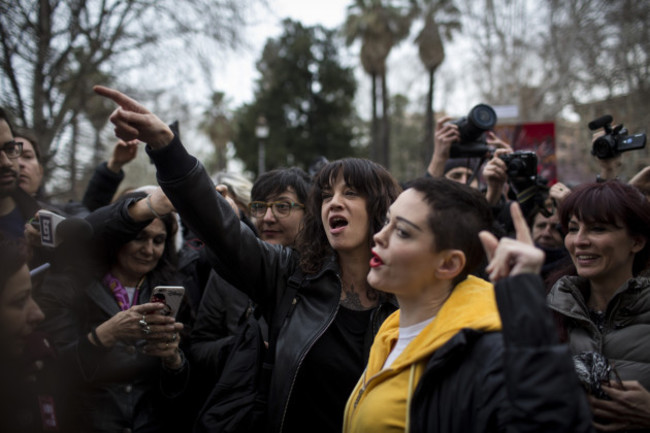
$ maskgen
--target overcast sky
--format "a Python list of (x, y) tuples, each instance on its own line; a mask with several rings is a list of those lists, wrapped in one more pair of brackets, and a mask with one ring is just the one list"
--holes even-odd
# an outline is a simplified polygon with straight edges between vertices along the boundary
[[(302, 0), (268, 0), (271, 11), (259, 9), (257, 17), (246, 31), (246, 37), (249, 47), (228, 55), (226, 61), (214, 73), (214, 87), (225, 92), (234, 107), (252, 101), (254, 82), (258, 75), (254, 65), (260, 56), (266, 39), (279, 36), (282, 30), (281, 21), (288, 17), (308, 25), (320, 24), (329, 28), (339, 27), (345, 20), (347, 7), (353, 0), (306, 1)], [(462, 70), (462, 57), (457, 54), (469, 51), (447, 46), (448, 56), (436, 75), (437, 81), (434, 107), (438, 110), (445, 107), (448, 112), (457, 115), (464, 115), (472, 106), (482, 101), (475, 100), (469, 92), (473, 86), (468, 77), (452, 71)], [(427, 76), (417, 57), (417, 48), (408, 39), (390, 53), (388, 83), (391, 95), (400, 92), (408, 95), (413, 104), (420, 104), (415, 99), (426, 95), (428, 80)], [(359, 66), (358, 54), (359, 46), (345, 49), (342, 53), (345, 62), (359, 67), (356, 74), (358, 80), (357, 109), (364, 118), (370, 110), (369, 105), (370, 82)], [(463, 45), (461, 41), (455, 44)]]

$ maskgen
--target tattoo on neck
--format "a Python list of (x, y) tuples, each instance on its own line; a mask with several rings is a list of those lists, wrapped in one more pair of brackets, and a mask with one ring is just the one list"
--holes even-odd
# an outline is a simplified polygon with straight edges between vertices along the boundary
[(344, 297), (341, 301), (341, 305), (349, 309), (354, 310), (363, 310), (366, 308), (362, 304), (359, 296), (354, 290), (354, 285), (351, 285), (350, 290), (344, 290)]

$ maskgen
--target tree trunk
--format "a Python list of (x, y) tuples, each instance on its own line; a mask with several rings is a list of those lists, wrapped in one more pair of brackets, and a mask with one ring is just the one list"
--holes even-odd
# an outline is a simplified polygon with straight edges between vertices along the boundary
[(386, 74), (384, 71), (381, 75), (382, 93), (382, 125), (381, 144), (380, 157), (378, 162), (383, 165), (386, 169), (390, 169), (390, 128), (389, 105), (389, 99), (386, 80)]
[(426, 164), (432, 157), (434, 145), (434, 135), (435, 121), (433, 105), (434, 101), (434, 85), (435, 81), (434, 78), (435, 68), (429, 68), (429, 87), (427, 101), (425, 121), (425, 135), (421, 154), (422, 160)]
[(101, 129), (95, 129), (95, 138), (93, 154), (93, 168), (97, 166), (100, 162), (104, 161), (103, 146), (101, 139)]
[(371, 76), (372, 90), (371, 88), (372, 112), (371, 139), (369, 156), (371, 160), (378, 161), (379, 157), (379, 148), (380, 144), (379, 137), (379, 121), (377, 111), (377, 87), (376, 83), (378, 78), (377, 74), (373, 73)]
[(77, 159), (77, 152), (78, 130), (78, 122), (76, 118), (73, 118), (71, 124), (70, 150), (68, 166), (70, 191), (71, 193), (71, 197), (79, 197), (77, 189), (77, 167), (76, 163)]

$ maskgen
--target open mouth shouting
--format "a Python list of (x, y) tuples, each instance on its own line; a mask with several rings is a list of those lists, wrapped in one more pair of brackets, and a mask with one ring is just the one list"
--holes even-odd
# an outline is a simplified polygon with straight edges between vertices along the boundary
[(328, 223), (330, 228), (330, 232), (333, 234), (337, 234), (342, 232), (348, 225), (348, 220), (341, 216), (332, 216), (334, 217), (330, 217)]

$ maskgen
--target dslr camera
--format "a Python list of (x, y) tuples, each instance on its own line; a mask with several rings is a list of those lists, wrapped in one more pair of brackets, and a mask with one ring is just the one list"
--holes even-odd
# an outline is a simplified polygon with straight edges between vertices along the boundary
[(450, 153), (450, 158), (469, 157), (484, 157), (489, 151), (485, 138), (485, 133), (490, 130), (496, 125), (497, 117), (495, 110), (491, 106), (484, 104), (478, 104), (471, 109), (467, 116), (452, 122), (458, 126), (460, 135), (460, 140), (451, 146)]
[(519, 184), (523, 182), (530, 181), (534, 182), (537, 176), (537, 156), (535, 152), (531, 151), (516, 151), (512, 153), (500, 155), (500, 158), (506, 163), (508, 179), (512, 182)]
[(594, 141), (592, 147), (591, 154), (600, 159), (607, 159), (615, 157), (626, 151), (644, 148), (646, 143), (646, 134), (642, 134), (628, 135), (627, 129), (625, 129), (621, 123), (612, 129), (611, 124), (613, 119), (611, 115), (606, 115), (591, 121), (588, 125), (589, 129), (593, 131), (604, 128), (605, 134)]
[(500, 155), (500, 157), (506, 164), (506, 171), (510, 188), (510, 196), (520, 204), (523, 214), (527, 217), (531, 215), (538, 209), (546, 218), (553, 215), (546, 205), (549, 190), (546, 180), (537, 176), (537, 156), (535, 152), (531, 151), (516, 151), (509, 154)]

